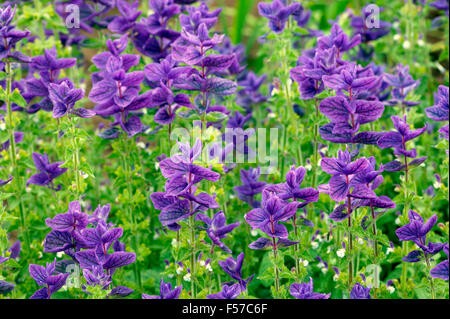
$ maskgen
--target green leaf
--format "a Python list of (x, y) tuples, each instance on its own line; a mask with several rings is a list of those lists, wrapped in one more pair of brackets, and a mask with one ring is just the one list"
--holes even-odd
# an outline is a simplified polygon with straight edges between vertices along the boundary
[(27, 106), (27, 102), (25, 100), (21, 95), (18, 89), (16, 88), (13, 92), (11, 97), (11, 101), (16, 104), (22, 107), (26, 107)]

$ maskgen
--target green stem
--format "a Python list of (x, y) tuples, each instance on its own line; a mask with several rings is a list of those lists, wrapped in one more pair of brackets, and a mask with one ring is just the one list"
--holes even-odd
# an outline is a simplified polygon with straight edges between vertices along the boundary
[(279, 271), (277, 265), (277, 248), (275, 239), (274, 237), (272, 238), (273, 244), (273, 251), (274, 261), (275, 279), (275, 299), (278, 299), (280, 295), (279, 290), (280, 292), (280, 286)]
[[(432, 299), (436, 299), (436, 294), (434, 286), (434, 282), (432, 277), (429, 277), (430, 284), (431, 296)], [(429, 276), (430, 270), (431, 269), (430, 260), (428, 254), (425, 253), (425, 257), (427, 269), (427, 277)]]
[(24, 233), (25, 243), (27, 247), (30, 243), (30, 239), (29, 234), (25, 225), (24, 205), (21, 194), (22, 192), (22, 180), (17, 164), (16, 144), (15, 140), (14, 131), (14, 126), (12, 106), (11, 96), (12, 86), (12, 77), (11, 66), (10, 61), (6, 60), (6, 65), (5, 69), (7, 74), (6, 96), (7, 116), (6, 121), (10, 144), (9, 148), (11, 161), (11, 170), (13, 173), (15, 179), (16, 191), (16, 195), (19, 200), (19, 212), (22, 231)]
[[(125, 134), (122, 142), (123, 150), (122, 163), (126, 181), (127, 187), (128, 197), (128, 201), (126, 206), (127, 214), (132, 223), (131, 228), (131, 232), (132, 240), (131, 239), (132, 248), (137, 255), (139, 246), (138, 239), (137, 223), (135, 214), (131, 209), (133, 201), (132, 195), (133, 191), (131, 177), (131, 172), (130, 168), (126, 154), (130, 154), (130, 150), (128, 148), (128, 140)], [(138, 286), (142, 291), (142, 283), (140, 269), (140, 264), (137, 259), (133, 264), (134, 277)]]
[(348, 240), (349, 238), (348, 247), (348, 287), (349, 291), (352, 287), (353, 279), (353, 259), (352, 255), (353, 245), (353, 236), (351, 232), (352, 223), (351, 204), (351, 197), (347, 195), (347, 199), (348, 203), (347, 205), (348, 213)]
[[(314, 140), (313, 138), (314, 146), (314, 151), (312, 167), (313, 176), (312, 187), (316, 189), (317, 177), (317, 173), (318, 153), (318, 124), (316, 123), (314, 125)], [(319, 102), (317, 98), (315, 98), (315, 110), (316, 122), (317, 120), (319, 116)]]
[[(191, 215), (189, 221), (190, 219), (191, 237), (191, 244), (192, 248), (191, 253), (191, 281), (192, 299), (196, 299), (195, 275), (196, 262), (195, 257), (196, 257), (195, 246), (195, 224), (194, 215)], [(191, 207), (192, 206), (192, 202), (190, 202)]]

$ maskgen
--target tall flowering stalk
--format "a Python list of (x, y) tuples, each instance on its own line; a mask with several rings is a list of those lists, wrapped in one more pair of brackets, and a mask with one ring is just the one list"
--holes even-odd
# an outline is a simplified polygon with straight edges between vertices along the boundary
[(338, 203), (344, 201), (346, 204), (339, 204), (330, 216), (333, 219), (339, 221), (348, 220), (348, 245), (346, 245), (348, 252), (348, 289), (352, 288), (353, 280), (353, 275), (355, 270), (353, 266), (353, 233), (352, 214), (356, 209), (354, 203), (354, 199), (375, 199), (376, 195), (366, 182), (361, 179), (360, 173), (364, 172), (370, 164), (365, 157), (353, 160), (348, 150), (345, 151), (339, 151), (337, 158), (323, 158), (321, 162), (322, 170), (331, 175), (328, 185), (321, 185), (318, 191), (329, 194), (330, 198)]
[[(397, 132), (389, 132), (384, 134), (378, 141), (378, 145), (381, 149), (394, 148), (394, 155), (401, 157), (403, 157), (403, 161), (393, 161), (386, 164), (384, 168), (388, 171), (404, 171), (403, 189), (404, 193), (404, 206), (403, 217), (406, 218), (409, 208), (409, 195), (408, 191), (409, 175), (409, 171), (413, 168), (420, 165), (426, 161), (427, 157), (423, 157), (417, 158), (417, 153), (416, 149), (408, 150), (406, 143), (418, 137), (424, 133), (426, 129), (426, 126), (420, 129), (410, 130), (410, 127), (406, 120), (406, 116), (402, 119), (396, 116), (392, 116), (391, 119)], [(402, 267), (402, 286), (405, 292), (406, 290), (407, 264), (405, 262)], [(406, 240), (401, 244), (404, 255), (408, 249), (408, 244)], [(407, 158), (416, 158), (409, 162)]]
[(16, 178), (16, 195), (19, 199), (21, 205), (19, 205), (21, 225), (25, 235), (25, 240), (28, 245), (30, 241), (29, 236), (25, 226), (24, 205), (22, 201), (22, 180), (18, 169), (17, 160), (15, 125), (13, 117), (13, 112), (12, 105), (14, 101), (17, 104), (23, 104), (20, 106), (25, 107), (25, 102), (18, 90), (12, 91), (13, 75), (11, 67), (11, 62), (15, 61), (21, 63), (27, 63), (31, 62), (30, 58), (19, 51), (15, 50), (16, 44), (30, 35), (30, 31), (22, 31), (17, 29), (12, 22), (15, 16), (16, 10), (15, 6), (13, 10), (9, 5), (4, 8), (0, 8), (0, 69), (4, 69), (6, 74), (6, 91), (1, 88), (0, 92), (1, 100), (6, 101), (6, 123), (9, 139), (9, 151), (11, 162), (11, 170)]
[[(166, 179), (165, 192), (156, 192), (151, 194), (152, 201), (155, 208), (161, 211), (159, 218), (161, 224), (173, 231), (179, 231), (181, 226), (178, 222), (189, 219), (191, 254), (190, 264), (191, 278), (191, 289), (192, 297), (196, 298), (196, 257), (197, 251), (195, 233), (195, 219), (198, 212), (204, 212), (210, 209), (216, 209), (220, 207), (212, 196), (206, 193), (197, 193), (197, 184), (203, 180), (215, 182), (220, 178), (220, 174), (193, 163), (198, 159), (202, 152), (202, 143), (198, 138), (193, 147), (188, 144), (183, 144), (179, 143), (179, 149), (181, 154), (162, 160), (159, 164), (161, 172)], [(213, 242), (218, 239), (217, 234), (211, 233)], [(202, 221), (213, 223), (207, 219), (199, 217)]]
[[(281, 184), (269, 185), (264, 190), (271, 193), (279, 197), (283, 200), (288, 201), (292, 200), (293, 203), (298, 203), (297, 209), (304, 208), (310, 203), (319, 201), (319, 192), (311, 187), (302, 188), (301, 186), (306, 174), (306, 169), (302, 167), (295, 168), (294, 165), (286, 175), (286, 182)], [(292, 217), (292, 223), (294, 230), (294, 239), (299, 242), (298, 219), (296, 212)], [(298, 253), (298, 245), (294, 243), (294, 256), (296, 268), (296, 275), (300, 277), (300, 261), (297, 255)], [(313, 222), (301, 217), (303, 224), (311, 226)]]
[[(421, 215), (410, 209), (408, 215), (409, 219), (409, 223), (396, 230), (396, 233), (400, 241), (413, 241), (421, 250), (414, 250), (408, 253), (409, 254), (402, 259), (405, 262), (418, 262), (424, 258), (426, 264), (427, 274), (429, 274), (431, 270), (430, 260), (432, 256), (439, 252), (444, 248), (445, 244), (428, 242), (426, 238), (428, 234), (437, 222), (437, 217), (435, 214), (425, 222)], [(432, 299), (436, 299), (436, 293), (432, 276), (429, 279)]]
[[(258, 3), (258, 10), (260, 15), (268, 19), (268, 25), (270, 30), (276, 34), (281, 34), (277, 37), (280, 40), (279, 49), (281, 61), (281, 78), (284, 96), (287, 104), (282, 115), (283, 133), (281, 147), (282, 154), (281, 167), (281, 176), (284, 176), (286, 152), (286, 144), (288, 140), (288, 134), (289, 124), (293, 118), (292, 115), (293, 108), (291, 94), (290, 65), (290, 60), (291, 56), (290, 52), (292, 44), (290, 37), (291, 33), (290, 30), (291, 28), (290, 17), (303, 8), (300, 3), (287, 4), (286, 1), (274, 0), (271, 4), (262, 2)], [(285, 29), (287, 23), (287, 32), (283, 33)]]

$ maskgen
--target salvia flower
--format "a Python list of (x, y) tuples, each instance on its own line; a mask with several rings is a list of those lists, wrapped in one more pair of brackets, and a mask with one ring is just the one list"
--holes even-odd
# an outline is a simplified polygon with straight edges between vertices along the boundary
[(313, 280), (311, 277), (309, 283), (295, 283), (291, 284), (290, 289), (290, 294), (294, 297), (298, 299), (327, 299), (329, 298), (331, 294), (327, 294), (315, 293), (313, 290)]
[(9, 5), (4, 8), (0, 8), (0, 60), (4, 60), (9, 59), (17, 61), (26, 63), (30, 62), (30, 58), (26, 56), (19, 51), (13, 51), (17, 43), (30, 35), (30, 31), (23, 31), (16, 29), (12, 22), (14, 18), (16, 11), (16, 6), (13, 10)]
[(260, 88), (266, 79), (266, 74), (259, 77), (253, 72), (248, 72), (245, 78), (238, 81), (238, 86), (243, 88), (237, 92), (236, 103), (241, 106), (245, 108), (247, 112), (250, 112), (253, 106), (264, 102), (269, 98), (259, 92)]
[(412, 210), (410, 210), (408, 214), (409, 219), (409, 223), (396, 230), (396, 234), (400, 241), (412, 241), (421, 249), (411, 251), (408, 255), (403, 258), (403, 261), (410, 262), (418, 262), (424, 257), (432, 256), (440, 251), (444, 248), (445, 244), (427, 242), (427, 235), (437, 222), (437, 217), (435, 214), (425, 222), (421, 215)]
[(350, 299), (371, 299), (370, 293), (371, 289), (371, 287), (365, 287), (360, 283), (356, 283), (352, 289), (350, 293)]
[[(77, 201), (69, 203), (69, 208), (67, 213), (59, 214), (52, 219), (48, 218), (45, 223), (53, 230), (46, 237), (44, 243), (44, 251), (54, 253), (63, 252), (72, 258), (68, 263), (76, 263), (81, 267), (88, 286), (95, 286), (100, 285), (105, 290), (111, 287), (112, 281), (112, 277), (116, 270), (134, 262), (136, 257), (135, 253), (126, 252), (124, 246), (119, 240), (123, 233), (122, 228), (114, 226), (106, 221), (110, 208), (109, 204), (103, 207), (99, 207), (92, 216), (82, 212), (80, 203)], [(128, 295), (133, 292), (129, 288), (121, 286), (115, 286), (108, 296), (123, 297)], [(89, 293), (84, 285), (83, 290)]]
[(419, 86), (421, 81), (419, 80), (415, 81), (409, 73), (409, 65), (403, 66), (402, 64), (398, 64), (395, 69), (393, 74), (385, 73), (384, 76), (384, 80), (393, 88), (391, 94), (392, 95), (391, 99), (387, 101), (387, 104), (393, 106), (399, 105), (403, 107), (406, 106), (410, 107), (415, 106), (419, 104), (419, 102), (411, 101), (407, 101), (406, 98), (408, 94)]
[(182, 289), (182, 285), (176, 287), (172, 289), (172, 287), (171, 283), (165, 283), (163, 279), (161, 279), (160, 288), (160, 295), (154, 295), (142, 294), (142, 299), (178, 299), (180, 294), (181, 294)]
[[(380, 20), (378, 20), (375, 22), (370, 21), (371, 16), (373, 13), (368, 5), (362, 8), (362, 16), (353, 16), (350, 23), (355, 33), (361, 35), (361, 42), (367, 43), (378, 39), (388, 34), (389, 34), (391, 25), (390, 23)], [(383, 8), (379, 8), (379, 12), (383, 12)], [(373, 23), (373, 25), (369, 24)]]
[(121, 15), (114, 18), (108, 25), (109, 30), (114, 33), (118, 33), (122, 34), (133, 28), (138, 17), (140, 16), (141, 12), (137, 10), (139, 6), (139, 0), (131, 4), (123, 0), (117, 0), (117, 9)]
[(44, 155), (37, 153), (33, 153), (32, 155), (35, 166), (39, 173), (33, 175), (28, 179), (27, 184), (32, 184), (42, 186), (46, 186), (51, 188), (55, 190), (61, 190), (61, 184), (56, 188), (53, 187), (53, 180), (61, 175), (66, 172), (68, 168), (59, 167), (65, 162), (60, 162), (50, 163), (47, 155), (45, 153)]
[(75, 58), (58, 58), (56, 48), (51, 49), (45, 49), (43, 56), (37, 56), (32, 58), (31, 69), (39, 72), (40, 78), (31, 77), (25, 82), (27, 90), (26, 91), (30, 97), (41, 97), (40, 101), (31, 105), (27, 111), (30, 113), (34, 113), (41, 109), (48, 112), (53, 111), (53, 103), (50, 97), (50, 93), (49, 88), (50, 84), (60, 84), (64, 81), (71, 81), (65, 78), (59, 79), (61, 70), (75, 66), (77, 61)]
[(374, 192), (365, 184), (361, 183), (357, 177), (356, 179), (357, 174), (365, 170), (369, 164), (366, 158), (360, 158), (352, 162), (351, 154), (347, 150), (343, 152), (340, 150), (337, 158), (323, 158), (321, 162), (322, 170), (331, 175), (332, 175), (329, 184), (319, 189), (329, 194), (332, 199), (338, 202), (342, 201), (348, 197), (361, 198), (375, 198), (376, 196)]
[(295, 168), (293, 165), (290, 170), (286, 175), (286, 182), (280, 184), (270, 185), (264, 189), (265, 191), (270, 192), (276, 195), (283, 200), (287, 200), (291, 199), (295, 201), (300, 201), (297, 208), (302, 208), (312, 202), (316, 202), (319, 197), (319, 192), (313, 188), (309, 187), (302, 188), (301, 185), (306, 174), (306, 169), (302, 167)]
[[(8, 249), (9, 255), (8, 257), (5, 257), (0, 254), (0, 265), (6, 262), (11, 259), (17, 259), (19, 256), (21, 248), (21, 241), (17, 241)], [(14, 290), (15, 286), (14, 284), (3, 280), (0, 280), (0, 294), (6, 294)]]
[(326, 36), (322, 36), (318, 38), (317, 47), (320, 49), (329, 49), (334, 46), (337, 48), (336, 57), (340, 58), (341, 53), (348, 51), (354, 47), (360, 44), (361, 40), (361, 35), (359, 34), (356, 35), (351, 39), (346, 35), (338, 24), (334, 24), (331, 29), (330, 35)]
[(260, 208), (260, 202), (253, 198), (258, 194), (262, 193), (263, 190), (266, 185), (266, 183), (262, 181), (257, 181), (260, 177), (260, 167), (256, 168), (251, 167), (247, 170), (242, 169), (240, 172), (240, 178), (243, 185), (236, 186), (234, 189), (239, 199), (244, 201), (254, 208)]
[(192, 33), (196, 33), (199, 29), (200, 25), (204, 23), (207, 27), (209, 29), (215, 26), (218, 20), (218, 17), (223, 10), (220, 8), (210, 11), (205, 1), (203, 0), (198, 7), (192, 6), (186, 7), (186, 13), (180, 14), (179, 18), (181, 27)]
[(202, 143), (198, 138), (193, 147), (188, 144), (179, 143), (180, 155), (175, 155), (170, 158), (163, 159), (159, 164), (161, 172), (166, 179), (165, 192), (156, 192), (151, 194), (152, 201), (155, 208), (162, 211), (158, 218), (162, 224), (170, 229), (175, 231), (180, 228), (178, 222), (201, 211), (205, 211), (209, 209), (216, 209), (220, 207), (212, 196), (206, 193), (195, 194), (197, 189), (195, 185), (205, 179), (214, 182), (221, 178), (219, 174), (207, 168), (194, 164), (194, 161), (201, 155), (202, 149)]
[[(403, 120), (397, 116), (392, 116), (391, 119), (397, 132), (392, 132), (384, 133), (382, 137), (378, 141), (378, 145), (381, 149), (394, 148), (394, 154), (404, 158), (404, 162), (398, 161), (393, 161), (388, 163), (383, 167), (387, 171), (395, 171), (408, 170), (408, 168), (418, 166), (424, 162), (428, 158), (426, 157), (417, 158), (417, 153), (416, 149), (407, 150), (406, 143), (418, 137), (424, 133), (427, 127), (426, 125), (422, 128), (414, 130), (410, 130), (410, 126), (406, 121), (406, 116)], [(408, 163), (407, 158), (416, 158)]]
[(266, 3), (262, 2), (258, 3), (258, 10), (260, 15), (268, 19), (269, 19), (269, 27), (273, 32), (278, 33), (282, 33), (288, 20), (290, 16), (297, 12), (301, 6), (299, 3), (293, 3), (286, 6), (286, 4), (279, 0), (273, 0), (273, 3)]
[(122, 14), (122, 18), (127, 19), (129, 27), (132, 27), (132, 41), (137, 50), (144, 55), (150, 57), (156, 62), (167, 57), (170, 52), (171, 44), (180, 36), (179, 32), (170, 29), (168, 24), (173, 17), (180, 13), (180, 7), (171, 0), (149, 0), (149, 6), (153, 13), (147, 18), (143, 18), (137, 23), (134, 22), (135, 16), (139, 11), (133, 7), (127, 18)]
[(31, 299), (50, 299), (51, 295), (55, 293), (65, 285), (69, 273), (60, 274), (56, 274), (56, 257), (55, 261), (49, 264), (47, 263), (46, 267), (38, 265), (30, 264), (29, 268), (29, 272), (31, 276), (36, 282), (40, 286), (45, 286), (37, 291), (29, 298)]
[(447, 260), (443, 261), (435, 266), (432, 270), (431, 268), (430, 275), (434, 278), (438, 278), (449, 281), (449, 246), (450, 245), (446, 244), (443, 249), (445, 253), (447, 256)]
[[(428, 117), (435, 121), (449, 121), (449, 87), (444, 86), (440, 85), (438, 89), (437, 101), (435, 105), (430, 107), (425, 110)], [(446, 126), (442, 127), (439, 131), (445, 139), (449, 140), (449, 125), (447, 124)]]
[(235, 299), (239, 296), (241, 292), (241, 288), (239, 284), (237, 283), (233, 285), (223, 285), (222, 290), (221, 292), (215, 294), (211, 294), (207, 295), (207, 299)]
[(225, 244), (220, 241), (225, 238), (227, 234), (231, 232), (235, 228), (239, 226), (239, 223), (235, 223), (226, 225), (226, 219), (225, 215), (223, 211), (219, 211), (214, 215), (212, 219), (206, 215), (202, 213), (198, 213), (195, 220), (204, 222), (208, 227), (205, 229), (208, 236), (211, 240), (213, 244), (219, 247), (226, 252), (231, 253), (231, 251)]
[(70, 80), (66, 80), (59, 84), (50, 83), (48, 88), (49, 90), (49, 97), (53, 104), (53, 117), (58, 118), (62, 117), (67, 114), (73, 114), (73, 115), (85, 118), (91, 117), (95, 115), (95, 112), (91, 110), (83, 108), (74, 108), (76, 102), (83, 98), (84, 94), (83, 90), (75, 88), (73, 84)]
[(128, 37), (126, 33), (121, 38), (114, 40), (108, 39), (107, 43), (108, 51), (95, 55), (92, 60), (96, 66), (100, 71), (92, 74), (93, 86), (89, 94), (89, 98), (97, 104), (94, 109), (97, 114), (101, 116), (106, 116), (115, 115), (115, 121), (112, 125), (118, 125), (131, 137), (141, 132), (143, 127), (139, 117), (135, 115), (129, 116), (129, 113), (136, 111), (148, 106), (151, 99), (151, 91), (147, 92), (139, 96), (140, 85), (144, 78), (144, 71), (138, 71), (129, 72), (130, 68), (138, 64), (140, 58), (138, 55), (126, 54), (122, 54), (127, 47), (128, 41)]
[(295, 215), (300, 204), (299, 202), (294, 202), (288, 203), (268, 191), (263, 191), (262, 200), (262, 208), (255, 208), (245, 215), (245, 218), (248, 224), (254, 229), (260, 229), (272, 238), (280, 238), (287, 239), (288, 235), (288, 231), (285, 225), (279, 223), (290, 219)]
[(244, 280), (242, 277), (242, 266), (244, 258), (244, 253), (240, 253), (235, 260), (233, 257), (229, 257), (224, 261), (220, 261), (218, 262), (225, 272), (230, 275), (232, 279), (236, 280), (239, 284), (241, 289), (241, 291), (245, 291), (247, 288), (248, 283), (253, 279), (254, 275), (251, 276)]

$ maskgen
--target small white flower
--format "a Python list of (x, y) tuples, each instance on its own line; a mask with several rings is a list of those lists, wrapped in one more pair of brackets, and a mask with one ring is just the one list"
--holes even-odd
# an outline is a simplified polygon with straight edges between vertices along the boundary
[(255, 229), (251, 230), (251, 235), (253, 236), (257, 236), (258, 234), (257, 230), (253, 230)]
[(80, 171), (80, 174), (83, 179), (87, 179), (89, 175), (86, 173), (82, 171)]
[(361, 246), (362, 245), (364, 244), (364, 240), (362, 238), (358, 238), (358, 242)]
[(6, 128), (6, 124), (4, 123), (0, 123), (0, 130), (5, 130)]
[(396, 225), (400, 225), (401, 222), (399, 217), (398, 216), (395, 220), (395, 223)]
[(336, 281), (338, 280), (339, 276), (340, 275), (336, 274), (333, 276), (333, 280)]
[(64, 252), (57, 252), (56, 254), (57, 258), (62, 258), (64, 254)]
[(332, 247), (330, 245), (327, 249), (327, 250), (328, 255), (331, 251)]
[(158, 170), (159, 168), (159, 162), (155, 162), (155, 169)]
[(303, 266), (307, 267), (309, 264), (310, 263), (306, 260), (303, 260), (302, 264), (303, 262)]
[(278, 116), (274, 113), (269, 113), (268, 117), (271, 118), (275, 118)]
[(173, 238), (171, 244), (173, 245), (171, 246), (177, 247), (178, 243), (176, 238)]
[(423, 39), (419, 39), (417, 42), (417, 44), (421, 47), (423, 47), (425, 45), (425, 41), (424, 43)]
[(168, 275), (169, 278), (173, 278), (175, 276), (172, 274), (168, 274)]
[(137, 146), (142, 149), (145, 149), (146, 148), (145, 143), (141, 142), (137, 143)]
[(339, 249), (336, 251), (337, 256), (341, 258), (343, 258), (345, 255), (345, 249), (343, 248)]
[(391, 293), (389, 294), (393, 294), (395, 291), (395, 287), (391, 285), (392, 286), (387, 287), (387, 290)]
[(441, 183), (437, 181), (435, 181), (433, 185), (433, 186), (435, 189), (439, 189), (441, 187)]
[(183, 279), (188, 282), (192, 281), (191, 280), (191, 274), (190, 273), (186, 273), (188, 274), (184, 275)]
[(329, 270), (325, 267), (324, 266), (321, 270), (323, 274), (326, 274), (328, 271)]
[(403, 42), (403, 48), (406, 50), (410, 48), (411, 47), (411, 43), (407, 40)]
[(401, 39), (401, 35), (399, 34), (395, 34), (393, 38), (394, 41), (399, 41)]
[(305, 166), (306, 170), (310, 171), (312, 169), (312, 165), (309, 163), (306, 165)]
[(388, 247), (386, 252), (386, 256), (387, 255), (391, 253), (394, 252), (394, 249), (390, 247)]
[(311, 244), (312, 249), (317, 249), (319, 247), (319, 243), (315, 241), (314, 240)]
[(200, 261), (200, 266), (204, 267), (205, 265), (205, 261), (203, 260)]
[(179, 275), (182, 273), (183, 269), (181, 266), (178, 266), (176, 270), (176, 273)]
[(206, 270), (210, 271), (208, 272), (213, 272), (213, 270), (210, 263), (208, 263), (205, 268), (206, 268)]

